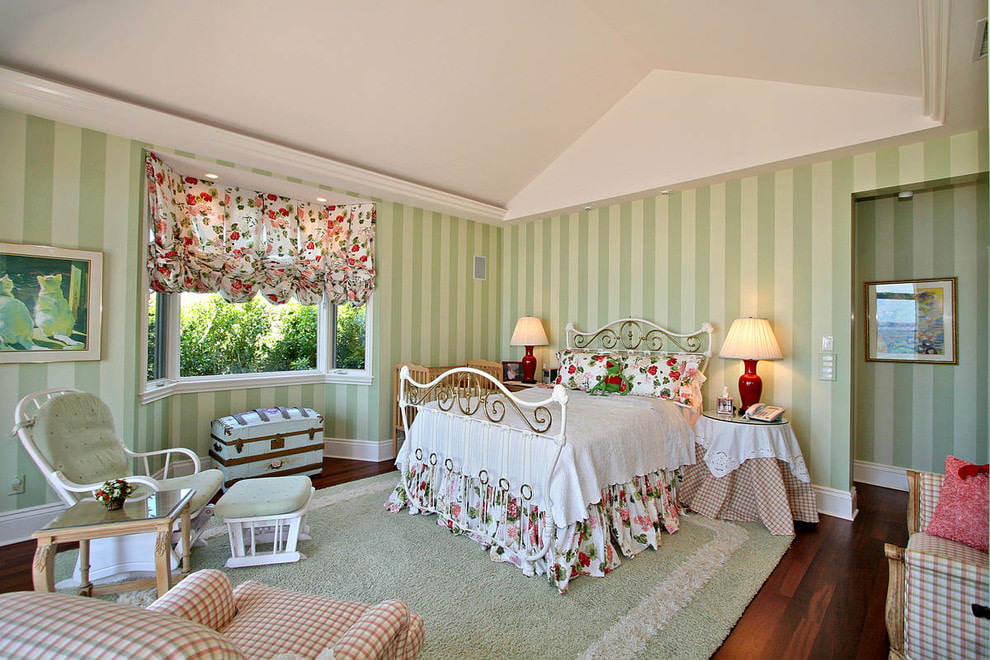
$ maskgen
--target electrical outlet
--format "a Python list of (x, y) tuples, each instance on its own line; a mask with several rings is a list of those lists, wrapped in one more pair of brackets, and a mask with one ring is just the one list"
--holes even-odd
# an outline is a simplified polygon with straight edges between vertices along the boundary
[(12, 495), (23, 494), (25, 491), (25, 475), (15, 475), (10, 478), (8, 495)]

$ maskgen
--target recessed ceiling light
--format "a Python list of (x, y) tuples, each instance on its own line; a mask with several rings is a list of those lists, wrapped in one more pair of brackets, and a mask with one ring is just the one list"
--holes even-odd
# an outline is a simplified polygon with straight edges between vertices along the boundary
[(327, 198), (323, 197), (317, 197), (316, 200), (317, 202), (321, 202), (322, 203), (327, 202)]
[(668, 190), (661, 190), (661, 194), (664, 195), (669, 195), (670, 193), (670, 191)]
[(587, 210), (592, 210), (593, 207), (589, 205), (584, 207), (584, 210), (589, 211)]
[(904, 200), (913, 198), (914, 192), (912, 191), (902, 191), (897, 194), (899, 199)]
[(219, 175), (218, 175), (214, 173), (207, 173), (203, 175), (205, 176), (204, 177), (208, 179), (215, 180), (219, 179)]

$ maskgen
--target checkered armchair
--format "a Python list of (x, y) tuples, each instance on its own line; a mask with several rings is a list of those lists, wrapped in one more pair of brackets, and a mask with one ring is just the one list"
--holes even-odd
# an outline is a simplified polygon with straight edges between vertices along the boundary
[(889, 570), (886, 618), (890, 647), (889, 659), (902, 660), (985, 658), (990, 657), (990, 620), (975, 616), (973, 604), (987, 605), (990, 582), (988, 578), (988, 554), (963, 544), (924, 533), (935, 511), (944, 475), (933, 473), (908, 471), (909, 491), (908, 520), (909, 540), (906, 548), (885, 544)]
[(145, 609), (61, 593), (17, 592), (0, 594), (0, 658), (126, 658), (149, 657), (214, 660), (241, 658), (312, 658), (405, 660), (417, 657), (424, 640), (423, 620), (400, 601), (387, 601), (374, 605), (337, 600), (246, 581), (233, 589), (225, 573), (216, 569), (195, 572)]

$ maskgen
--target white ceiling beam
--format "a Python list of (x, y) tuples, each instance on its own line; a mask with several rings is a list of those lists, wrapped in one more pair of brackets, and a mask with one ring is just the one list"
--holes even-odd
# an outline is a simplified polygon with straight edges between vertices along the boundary
[(922, 87), (925, 116), (941, 124), (944, 123), (945, 115), (949, 62), (950, 0), (919, 0), (919, 18), (922, 59)]

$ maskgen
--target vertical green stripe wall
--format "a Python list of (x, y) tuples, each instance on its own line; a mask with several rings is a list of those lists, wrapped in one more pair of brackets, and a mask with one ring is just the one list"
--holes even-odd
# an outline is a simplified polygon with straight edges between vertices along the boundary
[[(739, 315), (763, 315), (772, 319), (786, 359), (760, 365), (768, 398), (788, 406), (817, 484), (848, 489), (851, 463), (851, 353), (852, 273), (852, 195), (858, 192), (984, 172), (987, 168), (986, 132), (970, 133), (721, 183), (510, 227), (495, 227), (378, 199), (378, 280), (373, 313), (373, 386), (301, 386), (181, 395), (143, 406), (137, 403), (142, 340), (142, 143), (0, 108), (0, 241), (97, 250), (104, 254), (103, 359), (97, 362), (0, 365), (0, 428), (10, 428), (14, 403), (24, 394), (47, 387), (67, 384), (98, 394), (109, 403), (119, 428), (139, 449), (183, 444), (206, 454), (208, 421), (222, 413), (278, 402), (323, 409), (331, 436), (376, 441), (390, 437), (392, 365), (403, 360), (447, 365), (473, 358), (518, 359), (520, 352), (507, 344), (515, 319), (524, 314), (540, 315), (556, 347), (567, 320), (588, 328), (625, 314), (653, 318), (676, 328), (694, 328), (707, 319), (717, 326), (716, 350), (728, 323)], [(6, 472), (28, 474), (27, 494), (0, 500), (0, 512), (52, 500), (34, 467), (14, 443), (2, 443), (0, 458)], [(840, 351), (839, 380), (833, 383), (815, 380), (818, 345), (822, 334), (833, 334)], [(708, 392), (735, 382), (741, 366), (715, 357), (709, 371)], [(471, 278), (474, 255), (488, 258), (488, 280)], [(886, 450), (870, 448), (871, 455), (882, 459)], [(917, 460), (914, 446), (904, 463)], [(968, 384), (953, 382), (958, 395)]]
[[(568, 321), (590, 330), (618, 317), (637, 316), (657, 321), (677, 331), (694, 330), (707, 320), (714, 324), (716, 353), (733, 318), (763, 315), (771, 320), (785, 357), (780, 362), (762, 362), (758, 369), (764, 381), (764, 398), (787, 407), (816, 484), (848, 491), (853, 454), (851, 418), (853, 347), (853, 195), (860, 192), (984, 172), (987, 168), (987, 133), (975, 132), (740, 179), (507, 227), (503, 234), (502, 358), (518, 358), (518, 350), (507, 346), (514, 320), (527, 313), (543, 318), (552, 345), (537, 351), (542, 361), (554, 363), (553, 352), (564, 344), (563, 329)], [(741, 363), (714, 357), (709, 368), (706, 392), (711, 396), (725, 384), (735, 393)], [(816, 379), (821, 337), (834, 336), (839, 366), (836, 382)], [(945, 448), (914, 447), (901, 458), (905, 467), (930, 467), (932, 456)], [(974, 326), (966, 330), (986, 360), (985, 313), (982, 338)], [(956, 406), (951, 398), (933, 391), (936, 405)], [(986, 251), (986, 209), (980, 219), (984, 225), (982, 250)], [(986, 422), (980, 442), (986, 455)], [(969, 286), (986, 286), (986, 276)], [(914, 445), (926, 443), (919, 434)]]
[[(99, 393), (114, 410), (116, 422), (123, 433), (137, 438), (135, 444), (140, 449), (157, 445), (158, 437), (136, 432), (143, 412), (136, 406), (138, 349), (136, 332), (139, 279), (138, 228), (133, 219), (138, 216), (141, 148), (129, 140), (0, 109), (0, 241), (93, 250), (104, 253), (102, 360), (0, 366), (0, 427), (9, 428), (13, 425), (13, 406), (22, 395), (44, 388), (67, 385)], [(42, 503), (51, 496), (32, 463), (14, 442), (5, 442), (0, 450), (4, 474), (24, 473), (28, 476), (26, 494), (1, 501), (4, 510)]]
[[(141, 215), (143, 200), (143, 143), (2, 109), (0, 113), (0, 242), (39, 244), (100, 251), (104, 257), (102, 360), (90, 362), (0, 365), (0, 429), (13, 426), (13, 408), (21, 396), (44, 388), (67, 385), (98, 394), (112, 409), (118, 429), (132, 446), (141, 449), (183, 445), (207, 454), (210, 419), (235, 411), (273, 404), (306, 405), (326, 414), (328, 437), (378, 441), (391, 437), (392, 364), (402, 361), (452, 365), (473, 358), (496, 359), (500, 340), (498, 286), (501, 228), (377, 199), (377, 287), (373, 301), (373, 385), (311, 385), (177, 395), (143, 406), (138, 403), (143, 337), (139, 336), (144, 306)], [(27, 493), (0, 500), (0, 512), (54, 501), (33, 464), (15, 442), (0, 443), (2, 474), (27, 474)], [(488, 279), (473, 280), (473, 255), (487, 257)]]
[(890, 194), (855, 202), (855, 245), (857, 254), (855, 311), (863, 310), (863, 282), (888, 280), (957, 277), (958, 365), (899, 364), (863, 361), (865, 332), (855, 333), (855, 456), (857, 460), (941, 472), (946, 454), (983, 464), (988, 454), (987, 374), (988, 370), (988, 300), (987, 295), (988, 193), (986, 176), (977, 181), (916, 192), (912, 200), (900, 200)]

